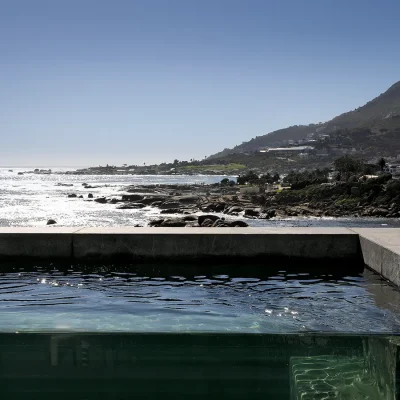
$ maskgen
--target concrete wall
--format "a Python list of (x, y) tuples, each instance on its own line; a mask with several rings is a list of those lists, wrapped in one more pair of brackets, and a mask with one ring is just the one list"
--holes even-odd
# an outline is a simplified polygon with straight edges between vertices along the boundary
[(334, 262), (337, 267), (343, 266), (346, 262), (352, 265), (363, 263), (396, 285), (400, 287), (400, 229), (388, 228), (359, 228), (355, 229), (337, 228), (134, 228), (126, 227), (104, 228), (66, 228), (46, 227), (44, 228), (0, 228), (0, 260), (28, 258), (45, 259), (97, 260), (110, 260), (121, 258), (130, 261), (160, 260), (165, 261), (181, 260), (185, 261), (207, 259), (229, 261), (241, 259), (258, 259), (268, 263), (285, 260), (312, 262)]
[(259, 258), (267, 261), (276, 258), (315, 260), (360, 260), (358, 234), (343, 228), (196, 228), (55, 228), (48, 227), (43, 229), (23, 228), (0, 228), (0, 259), (28, 257), (47, 259), (52, 258), (70, 258), (78, 260), (100, 260), (121, 257), (130, 260), (189, 260), (209, 258), (216, 259)]

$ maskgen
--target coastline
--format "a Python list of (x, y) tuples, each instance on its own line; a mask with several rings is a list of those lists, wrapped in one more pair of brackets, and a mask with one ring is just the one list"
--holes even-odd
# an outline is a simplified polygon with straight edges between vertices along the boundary
[[(82, 225), (95, 227), (118, 226), (148, 226), (150, 221), (164, 219), (178, 221), (178, 225), (182, 226), (180, 219), (190, 216), (194, 218), (188, 226), (197, 225), (199, 215), (213, 215), (219, 219), (226, 218), (218, 224), (240, 220), (253, 227), (284, 226), (344, 226), (355, 227), (360, 226), (371, 227), (400, 226), (398, 217), (385, 218), (375, 215), (354, 217), (359, 211), (334, 206), (338, 200), (326, 196), (326, 203), (332, 207), (336, 215), (330, 215), (328, 206), (310, 207), (310, 199), (306, 198), (295, 204), (279, 204), (274, 193), (240, 194), (240, 186), (228, 187), (218, 184), (225, 176), (197, 175), (190, 176), (180, 175), (138, 175), (122, 176), (118, 175), (84, 176), (61, 174), (42, 175), (32, 174), (19, 176), (16, 171), (11, 173), (6, 168), (0, 169), (1, 191), (0, 226), (46, 226), (48, 219), (53, 219), (58, 223), (54, 226), (73, 226)], [(122, 202), (122, 195), (137, 195), (136, 200), (126, 198)], [(349, 190), (346, 185), (339, 185), (340, 190)], [(142, 208), (143, 200), (147, 193), (147, 198)], [(160, 196), (156, 200), (150, 196)], [(364, 211), (369, 207), (361, 206)], [(94, 198), (88, 198), (90, 193)], [(275, 210), (274, 216), (271, 209)]]

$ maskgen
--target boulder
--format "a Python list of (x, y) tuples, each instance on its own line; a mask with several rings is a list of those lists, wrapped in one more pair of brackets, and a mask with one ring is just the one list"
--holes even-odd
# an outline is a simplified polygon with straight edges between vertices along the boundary
[(197, 221), (197, 217), (192, 215), (189, 215), (182, 218), (185, 222), (193, 221)]
[(57, 223), (54, 219), (50, 219), (47, 221), (47, 225), (52, 225)]
[(156, 202), (160, 201), (160, 204), (164, 203), (166, 201), (166, 197), (164, 196), (145, 196), (140, 202), (147, 205), (151, 205), (155, 202), (158, 201)]
[(388, 209), (382, 208), (374, 208), (371, 213), (372, 216), (381, 217), (385, 217), (387, 216), (389, 212)]
[(276, 210), (274, 209), (266, 209), (268, 210), (264, 210), (259, 216), (260, 219), (268, 219), (272, 218), (276, 216)]
[(122, 201), (127, 201), (132, 202), (139, 201), (143, 200), (144, 196), (137, 194), (130, 194), (128, 195), (122, 195)]
[(88, 196), (88, 198), (93, 198), (94, 197), (92, 193), (89, 193)]
[(160, 219), (156, 220), (153, 220), (149, 222), (148, 226), (153, 227), (157, 227), (161, 226), (161, 225), (164, 221), (164, 219)]
[(207, 212), (223, 212), (226, 206), (227, 205), (223, 202), (220, 202), (216, 203), (208, 203), (202, 206), (201, 209), (202, 211)]
[(218, 216), (214, 215), (200, 215), (198, 218), (198, 222), (199, 226), (202, 226), (202, 224), (206, 219), (210, 219), (212, 222), (212, 223), (220, 219)]
[(228, 208), (224, 211), (224, 213), (229, 214), (236, 214), (236, 215), (244, 210), (243, 207), (237, 206), (233, 206)]
[(195, 204), (198, 202), (199, 198), (198, 196), (191, 195), (187, 195), (185, 196), (178, 196), (171, 199), (171, 201), (176, 201), (182, 204)]
[(215, 222), (217, 221), (214, 221), (208, 218), (207, 218), (199, 225), (202, 227), (213, 227)]
[(69, 193), (68, 198), (75, 198), (78, 196), (75, 194), (70, 194)]
[(161, 209), (175, 209), (180, 207), (182, 205), (178, 202), (168, 201), (163, 203), (158, 207)]
[(142, 203), (128, 202), (130, 203), (125, 203), (120, 205), (115, 208), (119, 209), (140, 209), (145, 207), (147, 206)]
[(102, 197), (94, 199), (95, 202), (103, 204), (107, 203), (107, 199), (105, 197)]
[(239, 220), (237, 220), (230, 223), (231, 228), (232, 227), (247, 227), (249, 226), (246, 222)]
[(214, 227), (229, 227), (230, 225), (226, 223), (224, 219), (220, 219), (216, 221), (211, 225)]
[(81, 195), (77, 197), (79, 197), (79, 198), (83, 199), (83, 195)]
[(260, 211), (258, 209), (254, 209), (248, 208), (246, 210), (245, 208), (244, 216), (249, 217), (258, 217), (260, 215)]
[(167, 219), (162, 222), (161, 226), (164, 227), (184, 227), (186, 226), (186, 222), (183, 220), (179, 218), (175, 219)]
[(83, 184), (85, 190), (86, 189), (90, 189), (97, 188), (100, 186), (94, 186), (87, 184)]
[(160, 214), (181, 214), (185, 211), (183, 209), (177, 208), (173, 208), (169, 209), (162, 209), (160, 212)]

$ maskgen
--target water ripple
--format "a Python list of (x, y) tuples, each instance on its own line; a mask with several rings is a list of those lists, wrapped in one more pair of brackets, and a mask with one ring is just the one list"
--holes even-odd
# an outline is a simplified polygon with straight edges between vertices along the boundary
[[(269, 267), (269, 273), (261, 274), (259, 268), (256, 275), (250, 272), (239, 276), (237, 268), (221, 273), (214, 272), (209, 275), (189, 274), (185, 276), (167, 272), (169, 268), (139, 266), (58, 266), (53, 264), (34, 266), (11, 266), (2, 269), (0, 276), (0, 310), (2, 317), (2, 329), (49, 329), (58, 326), (68, 326), (72, 329), (96, 330), (100, 329), (127, 330), (170, 331), (179, 328), (186, 330), (227, 331), (294, 332), (307, 330), (318, 331), (363, 332), (400, 332), (400, 322), (397, 316), (400, 311), (400, 293), (368, 270), (351, 276), (315, 271), (307, 273), (298, 273)], [(142, 270), (153, 271), (143, 275)]]

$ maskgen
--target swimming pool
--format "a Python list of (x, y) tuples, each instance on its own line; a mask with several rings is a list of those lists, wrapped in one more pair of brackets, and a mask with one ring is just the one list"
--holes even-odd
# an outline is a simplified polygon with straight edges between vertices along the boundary
[(147, 264), (123, 265), (78, 265), (46, 263), (37, 264), (2, 264), (0, 278), (0, 311), (2, 332), (72, 332), (190, 332), (255, 333), (339, 332), (352, 333), (400, 333), (400, 292), (368, 269), (323, 268), (325, 266), (301, 267), (269, 266), (253, 264), (249, 265), (206, 265), (184, 264), (175, 265)]
[(384, 400), (397, 398), (397, 380), (398, 338), (372, 335), (283, 334), (179, 333), (116, 333), (108, 334), (70, 333), (66, 334), (54, 333), (2, 333), (0, 337), (0, 397), (8, 399), (71, 399), (82, 400), (147, 398), (188, 399), (261, 399), (298, 400), (319, 399)]

